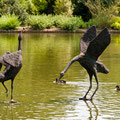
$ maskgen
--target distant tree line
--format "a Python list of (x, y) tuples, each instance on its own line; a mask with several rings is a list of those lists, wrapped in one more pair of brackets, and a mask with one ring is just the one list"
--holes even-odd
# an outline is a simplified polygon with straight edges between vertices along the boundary
[[(0, 0), (0, 17), (2, 17), (1, 19), (4, 23), (4, 19), (10, 18), (9, 23), (12, 18), (17, 20), (18, 18), (20, 26), (21, 25), (30, 24), (30, 19), (35, 18), (32, 20), (38, 19), (38, 16), (43, 15), (49, 16), (49, 15), (56, 16), (62, 15), (63, 17), (63, 19), (69, 20), (69, 26), (72, 26), (73, 24), (71, 19), (69, 19), (71, 17), (80, 17), (85, 23), (84, 27), (86, 26), (95, 25), (100, 28), (101, 26), (101, 28), (105, 26), (107, 27), (111, 27), (116, 29), (120, 29), (120, 16), (119, 18), (120, 12), (120, 0)], [(53, 18), (49, 20), (53, 21), (52, 22), (52, 24), (54, 20), (53, 19), (54, 17), (50, 17)], [(39, 24), (42, 19), (43, 18), (39, 18)], [(76, 21), (75, 26), (78, 26), (78, 24)], [(69, 17), (69, 18), (64, 18), (64, 16)], [(79, 20), (75, 18), (75, 20), (76, 20), (78, 21)], [(73, 28), (77, 28), (75, 27), (70, 27)], [(67, 24), (68, 22), (64, 23)], [(56, 17), (56, 18), (60, 18), (58, 17)], [(10, 16), (5, 16), (8, 15)], [(29, 17), (32, 16), (34, 17)], [(32, 22), (31, 25), (33, 24)], [(46, 25), (48, 24), (47, 22)], [(35, 27), (38, 28), (40, 27)]]
[[(102, 5), (108, 7), (116, 0), (1, 0), (0, 3), (0, 16), (4, 15), (5, 14), (13, 14), (13, 13), (19, 16), (19, 18), (23, 21), (25, 21), (27, 15), (29, 14), (34, 15), (47, 14), (57, 14), (57, 15), (62, 14), (69, 15), (67, 16), (73, 15), (82, 16), (82, 18), (84, 21), (88, 21), (91, 17), (92, 19), (92, 14), (89, 8), (85, 3), (88, 1), (93, 1), (91, 2), (98, 1), (102, 1)], [(97, 5), (96, 7), (98, 7)]]

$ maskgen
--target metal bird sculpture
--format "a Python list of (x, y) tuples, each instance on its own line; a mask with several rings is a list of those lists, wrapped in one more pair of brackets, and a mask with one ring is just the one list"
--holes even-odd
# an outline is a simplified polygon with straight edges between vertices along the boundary
[(5, 81), (10, 80), (11, 80), (11, 99), (10, 103), (14, 103), (15, 101), (13, 99), (13, 83), (16, 76), (20, 70), (22, 66), (22, 53), (21, 44), (22, 36), (22, 32), (21, 32), (18, 37), (18, 51), (14, 52), (10, 53), (12, 52), (6, 52), (4, 55), (0, 56), (0, 71), (2, 67), (3, 64), (5, 67), (5, 68), (1, 74), (0, 72), (0, 83), (1, 81), (6, 91), (8, 97), (8, 90), (4, 83)]
[[(104, 64), (98, 61), (97, 61), (99, 56), (101, 55), (106, 48), (110, 43), (111, 40), (109, 32), (107, 28), (104, 28), (96, 37), (96, 28), (97, 27), (93, 26), (89, 28), (83, 36), (80, 42), (80, 54), (75, 57), (70, 61), (66, 67), (60, 74), (59, 82), (60, 80), (64, 75), (67, 71), (68, 69), (71, 65), (73, 63), (77, 61), (78, 62), (82, 65), (81, 66), (85, 68), (89, 76), (90, 81), (90, 85), (88, 90), (84, 96), (83, 98), (79, 98), (79, 100), (92, 100), (93, 98), (93, 97), (98, 89), (99, 85), (98, 81), (97, 72), (99, 72), (107, 74), (109, 71), (104, 65)], [(91, 97), (88, 99), (86, 98), (88, 94), (92, 87), (92, 78), (94, 75), (97, 85), (97, 86)]]

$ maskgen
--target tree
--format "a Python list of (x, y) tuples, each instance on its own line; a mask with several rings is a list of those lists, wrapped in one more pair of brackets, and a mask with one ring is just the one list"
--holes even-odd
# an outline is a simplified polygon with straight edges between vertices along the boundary
[(88, 7), (83, 3), (87, 1), (85, 0), (72, 0), (72, 3), (74, 7), (73, 14), (73, 15), (82, 16), (82, 18), (84, 21), (88, 21), (92, 16), (90, 12)]
[(119, 0), (118, 1), (110, 0), (109, 2), (106, 0), (87, 0), (87, 2), (85, 2), (85, 4), (89, 9), (92, 14), (93, 17), (95, 17), (101, 14), (101, 15), (105, 16), (103, 15), (116, 15), (118, 12), (118, 8), (117, 8)]
[(56, 0), (55, 3), (54, 9), (54, 13), (58, 15), (62, 14), (63, 15), (71, 16), (73, 12), (73, 8), (72, 3), (70, 0)]

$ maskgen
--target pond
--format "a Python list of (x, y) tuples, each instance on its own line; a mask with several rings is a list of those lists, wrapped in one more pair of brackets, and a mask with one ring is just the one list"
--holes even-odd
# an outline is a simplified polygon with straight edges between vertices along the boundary
[[(110, 71), (109, 75), (98, 73), (98, 77), (100, 86), (92, 102), (79, 100), (79, 98), (84, 96), (89, 86), (89, 78), (87, 72), (76, 62), (71, 66), (63, 78), (63, 79), (67, 81), (67, 84), (54, 84), (56, 77), (59, 77), (60, 72), (64, 69), (69, 61), (75, 56), (79, 53), (80, 49), (79, 45), (82, 34), (59, 34), (49, 33), (41, 34), (37, 33), (31, 34), (24, 33), (22, 43), (23, 63), (23, 67), (15, 79), (14, 84), (14, 100), (19, 102), (16, 104), (9, 104), (11, 87), (10, 86), (11, 82), (9, 81), (5, 82), (5, 84), (9, 90), (9, 94), (7, 98), (4, 87), (0, 83), (0, 119), (11, 120), (18, 120), (16, 119), (25, 120), (86, 120), (94, 120), (92, 119), (101, 120), (116, 119), (116, 120), (120, 118), (120, 92), (115, 91), (115, 86), (120, 84), (120, 34), (112, 34), (112, 41), (108, 48), (104, 52), (99, 59)], [(12, 52), (17, 50), (18, 44), (17, 38), (19, 34), (0, 34), (0, 55), (4, 54), (7, 50), (8, 51)], [(88, 97), (90, 96), (96, 87), (95, 79), (93, 79), (93, 87)]]

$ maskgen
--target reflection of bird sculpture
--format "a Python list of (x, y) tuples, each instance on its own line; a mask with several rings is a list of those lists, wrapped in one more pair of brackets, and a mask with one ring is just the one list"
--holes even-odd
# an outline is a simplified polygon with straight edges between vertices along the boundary
[(3, 85), (6, 90), (7, 95), (8, 97), (8, 90), (4, 83), (5, 81), (10, 80), (11, 80), (11, 101), (10, 101), (11, 103), (14, 102), (13, 99), (13, 82), (17, 74), (20, 70), (22, 66), (22, 52), (21, 47), (22, 33), (20, 33), (18, 37), (19, 44), (18, 45), (18, 51), (12, 53), (8, 52), (7, 51), (4, 55), (0, 56), (0, 68), (1, 70), (3, 64), (5, 67), (4, 71), (1, 73), (0, 74), (0, 83), (1, 81)]
[[(65, 73), (71, 65), (73, 63), (76, 61), (78, 61), (87, 71), (89, 75), (90, 81), (90, 86), (88, 90), (83, 98), (80, 98), (80, 100), (92, 100), (93, 97), (98, 89), (99, 84), (98, 83), (97, 72), (106, 73), (110, 72), (109, 71), (103, 64), (97, 61), (98, 58), (109, 44), (111, 39), (110, 36), (110, 35), (107, 28), (105, 28), (100, 32), (98, 36), (96, 36), (96, 28), (97, 27), (93, 26), (92, 27), (87, 30), (87, 31), (83, 36), (80, 42), (80, 50), (81, 50), (79, 55), (73, 58), (68, 64), (65, 69), (61, 72), (59, 80), (63, 77)], [(92, 76), (94, 75), (97, 85), (96, 89), (95, 90), (90, 99), (87, 99), (86, 97), (90, 90), (91, 90), (92, 86)]]

